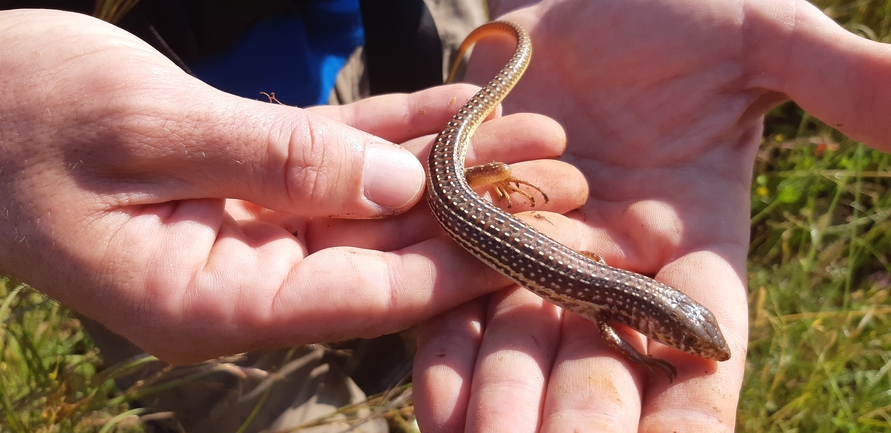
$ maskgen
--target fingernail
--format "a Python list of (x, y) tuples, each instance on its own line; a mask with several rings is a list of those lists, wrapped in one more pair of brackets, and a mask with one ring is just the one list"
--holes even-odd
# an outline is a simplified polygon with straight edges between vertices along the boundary
[(408, 151), (397, 146), (389, 144), (370, 143), (366, 149), (366, 157), (364, 167), (363, 184), (365, 197), (382, 207), (393, 209), (399, 209), (407, 205), (417, 197), (423, 187), (425, 176), (424, 170), (417, 158)]

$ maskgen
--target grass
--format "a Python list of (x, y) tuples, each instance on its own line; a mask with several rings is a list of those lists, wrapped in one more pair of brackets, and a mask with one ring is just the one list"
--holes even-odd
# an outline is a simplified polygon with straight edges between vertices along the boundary
[[(740, 401), (737, 430), (751, 432), (885, 432), (891, 424), (891, 193), (891, 157), (849, 140), (789, 103), (770, 112), (756, 165), (752, 196), (751, 244), (749, 266), (750, 343), (745, 382)], [(5, 280), (0, 281), (0, 403), (0, 431), (35, 432), (143, 431), (139, 421), (142, 413), (127, 406), (130, 399), (157, 391), (151, 383), (121, 392), (110, 381), (122, 370), (106, 368), (79, 324), (64, 308), (17, 282)], [(891, 42), (891, 1), (823, 1), (814, 2), (853, 32), (877, 41)], [(394, 431), (410, 431), (411, 411), (409, 389), (395, 399), (408, 402), (395, 407), (379, 396), (370, 403), (386, 412)], [(155, 362), (149, 358), (136, 362)]]
[[(887, 194), (891, 183), (891, 156), (852, 141), (788, 103), (770, 113), (754, 173), (749, 268), (750, 339), (746, 375), (737, 422), (738, 431), (767, 432), (886, 432), (891, 424), (891, 262), (891, 195)], [(891, 37), (891, 1), (815, 1), (849, 30), (877, 41), (888, 42)]]
[[(0, 282), (0, 319), (3, 323), (0, 333), (0, 404), (3, 414), (0, 430), (19, 433), (36, 432), (98, 431), (115, 416), (126, 412), (129, 408), (118, 396), (113, 383), (98, 372), (103, 367), (98, 353), (76, 319), (64, 308), (24, 285), (5, 279)], [(142, 431), (120, 429), (116, 431)]]
[[(891, 331), (891, 307), (888, 256), (891, 225), (889, 218), (889, 156), (840, 138), (836, 145), (833, 133), (816, 124), (821, 133), (787, 141), (781, 133), (766, 137), (760, 161), (770, 167), (758, 174), (753, 196), (752, 240), (749, 265), (750, 339), (747, 372), (737, 426), (743, 431), (795, 431), (818, 432), (853, 431), (887, 431), (891, 422)], [(823, 143), (812, 144), (813, 136)], [(810, 122), (803, 114), (802, 124)]]

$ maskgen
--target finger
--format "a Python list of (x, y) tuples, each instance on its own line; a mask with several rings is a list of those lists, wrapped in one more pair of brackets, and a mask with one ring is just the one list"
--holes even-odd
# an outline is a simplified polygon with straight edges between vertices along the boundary
[[(538, 159), (559, 157), (566, 150), (566, 137), (562, 127), (552, 119), (541, 115), (521, 113), (483, 122), (472, 138), (468, 150), (465, 166), (471, 166), (496, 161), (510, 163)], [(435, 135), (415, 138), (402, 143), (403, 147), (410, 150), (425, 162), (434, 143)]]
[[(407, 95), (386, 95), (343, 106), (316, 107), (303, 113), (314, 123), (303, 128), (308, 132), (302, 137), (292, 137), (288, 148), (304, 146), (298, 142), (308, 143), (307, 134), (312, 141), (310, 149), (321, 154), (304, 154), (301, 160), (287, 162), (292, 167), (312, 177), (290, 194), (297, 209), (272, 208), (312, 216), (366, 217), (374, 215), (355, 207), (349, 199), (358, 199), (360, 206), (364, 198), (379, 203), (398, 203), (388, 207), (393, 211), (400, 211), (419, 200), (417, 163), (399, 148), (380, 142), (374, 136), (322, 120), (311, 118), (316, 114), (374, 134), (398, 141), (439, 131), (459, 107), (461, 102), (471, 96), (476, 89), (472, 86), (461, 85), (436, 88)], [(332, 145), (329, 141), (318, 142), (328, 130), (335, 139)], [(366, 148), (364, 154), (353, 155), (363, 144)], [(340, 128), (346, 137), (335, 136)], [(385, 206), (375, 212), (388, 212)], [(330, 206), (343, 206), (339, 211)], [(295, 126), (289, 125), (284, 130), (291, 130)], [(252, 201), (264, 204), (259, 198)], [(366, 139), (364, 144), (355, 143)], [(552, 134), (549, 143), (555, 140)], [(349, 161), (354, 157), (360, 160)]]
[(543, 409), (542, 432), (589, 431), (615, 432), (622, 431), (637, 431), (641, 407), (641, 390), (643, 383), (639, 368), (617, 354), (614, 349), (608, 347), (600, 336), (595, 324), (575, 314), (565, 313), (563, 321), (561, 345), (549, 379), (546, 402)]
[[(400, 330), (506, 284), (501, 277), (487, 271), (485, 265), (461, 252), (460, 247), (449, 239), (434, 239), (391, 253), (351, 248), (330, 248), (308, 256), (291, 234), (270, 224), (224, 220), (221, 229), (196, 230), (198, 204), (181, 203), (174, 209), (158, 210), (154, 216), (136, 217), (119, 229), (110, 243), (112, 250), (126, 252), (128, 261), (146, 264), (131, 272), (131, 284), (111, 277), (96, 276), (96, 292), (70, 300), (72, 307), (91, 317), (101, 317), (109, 327), (155, 355), (172, 362), (191, 362), (225, 354), (286, 345), (336, 341), (358, 337), (370, 337)], [(154, 248), (127, 246), (127, 240), (147, 231), (155, 234), (161, 244)], [(181, 239), (188, 239), (188, 247), (176, 246)], [(210, 254), (194, 254), (194, 250), (210, 249)], [(161, 222), (158, 212), (168, 212)], [(106, 287), (117, 284), (114, 291)]]
[(751, 19), (747, 18), (746, 37), (752, 41), (749, 58), (752, 77), (752, 86), (770, 89), (786, 94), (808, 112), (851, 137), (871, 144), (885, 151), (891, 150), (888, 125), (881, 113), (891, 112), (891, 86), (886, 78), (891, 72), (887, 45), (859, 37), (842, 28), (815, 6), (807, 2), (799, 1), (778, 4), (769, 0), (762, 0), (747, 8)]
[[(235, 120), (231, 123), (249, 124), (270, 137), (262, 153), (267, 160), (256, 163), (239, 160), (238, 165), (260, 165), (268, 183), (259, 190), (275, 192), (275, 182), (285, 178), (285, 190), (288, 206), (274, 205), (269, 200), (281, 200), (281, 196), (266, 199), (252, 191), (250, 196), (234, 195), (274, 209), (310, 216), (366, 217), (402, 211), (419, 200), (423, 185), (423, 173), (418, 170), (421, 164), (402, 149), (374, 136), (329, 120), (333, 118), (351, 126), (362, 128), (370, 132), (399, 140), (409, 137), (437, 132), (457, 110), (460, 99), (472, 93), (473, 86), (450, 86), (406, 95), (386, 95), (339, 107), (317, 108), (311, 111), (299, 111), (267, 104), (251, 110), (258, 120), (280, 118), (261, 127), (249, 120)], [(248, 143), (255, 141), (247, 137), (240, 139), (223, 130), (233, 140)], [(263, 113), (286, 109), (285, 114)], [(552, 134), (548, 143), (553, 142), (556, 134)], [(317, 112), (325, 115), (318, 117)]]
[(641, 430), (670, 427), (678, 431), (692, 431), (703, 430), (732, 432), (735, 428), (736, 408), (742, 383), (745, 365), (748, 330), (747, 302), (742, 272), (723, 258), (736, 247), (723, 248), (715, 247), (710, 250), (689, 254), (667, 266), (656, 278), (680, 289), (705, 306), (715, 315), (731, 351), (731, 358), (724, 362), (710, 361), (650, 342), (649, 352), (652, 356), (667, 360), (678, 367), (678, 377), (671, 386), (665, 381), (653, 382), (645, 395), (641, 421)]
[[(423, 135), (438, 133), (467, 100), (471, 98), (480, 88), (470, 85), (460, 84), (436, 87), (411, 94), (397, 94), (377, 96), (351, 104), (340, 106), (321, 106), (309, 108), (308, 111), (325, 116), (325, 117), (400, 144)], [(501, 112), (499, 107), (495, 117)]]
[(477, 364), (473, 372), (473, 381), (465, 431), (491, 431), (536, 432), (541, 424), (541, 408), (544, 402), (544, 392), (560, 339), (560, 309), (523, 289), (516, 288), (491, 294), (490, 316), (487, 322)]
[[(415, 203), (423, 190), (424, 170), (412, 154), (387, 141), (304, 110), (245, 100), (190, 83), (204, 91), (195, 90), (191, 96), (201, 98), (203, 104), (189, 104), (177, 94), (164, 96), (163, 105), (186, 107), (186, 113), (169, 114), (140, 102), (125, 102), (122, 107), (113, 107), (104, 114), (110, 119), (123, 117), (125, 112), (138, 112), (141, 121), (155, 126), (141, 131), (119, 131), (120, 134), (140, 135), (140, 143), (127, 143), (118, 150), (110, 150), (105, 157), (117, 176), (124, 170), (131, 179), (144, 181), (129, 184), (132, 193), (146, 193), (128, 204), (174, 200), (198, 197), (221, 197), (248, 200), (268, 208), (309, 216), (328, 215), (363, 217), (391, 214)], [(172, 146), (168, 130), (177, 131), (178, 146)], [(173, 115), (183, 116), (171, 121)]]
[(474, 368), (476, 364), (485, 320), (487, 297), (479, 298), (443, 313), (421, 324), (418, 333), (418, 351), (415, 357), (413, 381), (413, 394), (416, 414), (421, 431), (432, 433), (464, 431), (468, 403), (470, 399), (471, 386)]

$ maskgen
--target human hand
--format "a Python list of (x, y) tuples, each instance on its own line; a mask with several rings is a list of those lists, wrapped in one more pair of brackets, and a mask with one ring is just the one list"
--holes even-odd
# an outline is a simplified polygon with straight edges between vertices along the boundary
[[(445, 237), (423, 204), (393, 219), (346, 221), (328, 217), (382, 218), (406, 211), (419, 201), (425, 174), (417, 158), (428, 150), (434, 135), (459, 107), (450, 102), (470, 96), (471, 86), (448, 86), (416, 94), (385, 96), (346, 106), (305, 110), (238, 98), (218, 91), (189, 76), (142, 41), (114, 27), (82, 15), (51, 11), (0, 12), (0, 198), (4, 223), (0, 229), (0, 262), (4, 271), (116, 331), (157, 356), (173, 362), (186, 362), (259, 348), (378, 335), (401, 329), (506, 284)], [(474, 145), (471, 160), (508, 159), (512, 161), (557, 156), (565, 144), (560, 126), (539, 115), (517, 115), (488, 121)], [(532, 178), (571, 170), (564, 163), (548, 161), (523, 165)], [(579, 205), (585, 194), (555, 196), (548, 209), (564, 212)], [(574, 184), (583, 192), (583, 178), (569, 174), (553, 185)], [(499, 146), (495, 137), (513, 139), (514, 148)], [(415, 155), (390, 143), (403, 142)]]
[[(891, 92), (885, 79), (891, 71), (887, 46), (866, 41), (845, 32), (805, 1), (710, 2), (706, 1), (525, 1), (532, 6), (509, 13), (517, 2), (489, 1), (493, 16), (516, 22), (529, 31), (533, 42), (532, 64), (505, 103), (505, 112), (528, 111), (549, 115), (565, 126), (569, 147), (562, 159), (582, 169), (591, 186), (586, 205), (566, 218), (549, 216), (552, 234), (576, 249), (600, 253), (608, 264), (651, 275), (689, 294), (714, 312), (733, 353), (729, 362), (713, 363), (636, 337), (643, 352), (672, 362), (680, 370), (674, 383), (624, 359), (604, 344), (594, 325), (572, 314), (564, 314), (524, 291), (501, 292), (463, 306), (421, 325), (414, 398), (423, 431), (733, 431), (746, 354), (747, 318), (745, 285), (751, 169), (762, 131), (762, 114), (788, 96), (818, 117), (856, 138), (887, 150), (891, 145), (890, 125), (875, 115), (891, 111)], [(514, 43), (494, 38), (477, 44), (466, 80), (480, 85), (502, 66)]]

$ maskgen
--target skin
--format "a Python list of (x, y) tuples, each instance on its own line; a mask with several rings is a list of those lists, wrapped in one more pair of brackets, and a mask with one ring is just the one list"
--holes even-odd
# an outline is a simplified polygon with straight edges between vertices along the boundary
[[(144, 42), (114, 27), (86, 16), (55, 11), (0, 11), (0, 214), (0, 271), (28, 283), (71, 308), (102, 323), (162, 359), (181, 364), (261, 348), (373, 336), (400, 330), (489, 292), (507, 287), (508, 281), (492, 273), (445, 237), (421, 201), (425, 176), (419, 158), (425, 158), (434, 135), (476, 88), (466, 85), (442, 87), (411, 95), (392, 95), (343, 106), (305, 110), (235, 97), (216, 90), (187, 75)], [(498, 159), (510, 162), (556, 157), (566, 145), (562, 127), (541, 115), (513, 115), (489, 121), (474, 144), (470, 162)], [(554, 160), (517, 165), (524, 175), (557, 192), (545, 209), (563, 213), (579, 206), (587, 195), (584, 180), (572, 166)]]
[[(859, 38), (846, 32), (805, 1), (624, 0), (620, 1), (490, 1), (491, 15), (513, 21), (530, 31), (534, 47), (532, 66), (505, 103), (505, 112), (535, 112), (551, 116), (565, 127), (569, 145), (562, 159), (580, 168), (591, 186), (585, 205), (564, 217), (546, 214), (547, 221), (528, 219), (572, 247), (601, 254), (607, 263), (651, 275), (688, 293), (715, 313), (734, 356), (728, 361), (716, 364), (631, 335), (630, 340), (645, 352), (677, 365), (678, 377), (672, 384), (660, 373), (653, 376), (606, 347), (592, 323), (561, 311), (523, 290), (506, 290), (472, 301), (422, 324), (415, 366), (414, 399), (422, 432), (733, 431), (744, 367), (747, 340), (746, 257), (748, 247), (751, 170), (762, 132), (763, 113), (788, 98), (849, 136), (884, 151), (891, 151), (891, 126), (885, 114), (891, 112), (891, 47)], [(482, 41), (474, 51), (466, 81), (479, 84), (491, 78), (513, 47), (510, 40)]]

